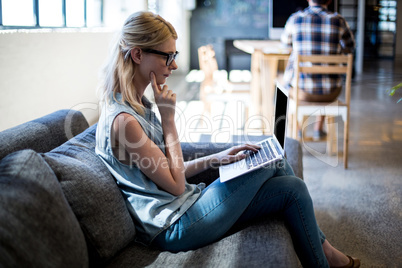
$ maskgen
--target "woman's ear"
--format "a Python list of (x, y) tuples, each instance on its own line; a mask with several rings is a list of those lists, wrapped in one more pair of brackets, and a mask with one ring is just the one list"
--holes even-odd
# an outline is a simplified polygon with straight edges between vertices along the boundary
[(130, 53), (131, 55), (131, 57), (134, 62), (138, 64), (141, 62), (142, 56), (142, 52), (140, 48), (136, 47), (132, 49)]

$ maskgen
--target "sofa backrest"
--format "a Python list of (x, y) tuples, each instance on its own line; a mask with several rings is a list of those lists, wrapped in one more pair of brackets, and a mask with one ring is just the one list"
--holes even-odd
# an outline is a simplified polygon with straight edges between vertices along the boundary
[(25, 149), (31, 149), (39, 153), (49, 151), (62, 144), (69, 139), (85, 130), (89, 126), (87, 121), (81, 112), (73, 110), (60, 110), (53, 113), (0, 132), (0, 160), (10, 153)]
[[(61, 110), (45, 116), (4, 131), (0, 132), (0, 160), (13, 152), (29, 149), (34, 154), (41, 153), (39, 156), (49, 168), (61, 188), (60, 192), (73, 212), (85, 238), (89, 256), (90, 266), (96, 266), (105, 262), (130, 243), (135, 237), (135, 227), (124, 199), (111, 174), (100, 158), (95, 153), (95, 142), (96, 124), (90, 127), (81, 112), (72, 110)], [(35, 167), (31, 166), (32, 172), (35, 172)]]

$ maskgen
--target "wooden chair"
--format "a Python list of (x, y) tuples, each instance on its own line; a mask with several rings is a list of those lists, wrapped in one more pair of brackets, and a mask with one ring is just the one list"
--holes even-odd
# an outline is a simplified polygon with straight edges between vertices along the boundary
[(218, 65), (212, 45), (206, 45), (198, 48), (199, 65), (200, 69), (204, 74), (204, 78), (200, 86), (200, 99), (204, 104), (204, 109), (207, 113), (211, 113), (211, 103), (214, 101), (222, 101), (226, 102), (232, 100), (237, 100), (242, 101), (245, 105), (245, 113), (247, 118), (250, 93), (250, 82), (232, 82), (228, 80), (226, 71), (220, 70), (218, 69)]
[[(298, 55), (295, 64), (295, 70), (296, 86), (293, 90), (293, 97), (291, 101), (292, 121), (292, 134), (293, 138), (297, 138), (298, 126), (298, 122), (302, 122), (301, 128), (303, 140), (306, 140), (304, 131), (306, 127), (306, 118), (318, 113), (326, 116), (328, 129), (327, 146), (330, 152), (337, 151), (336, 144), (334, 147), (334, 141), (337, 145), (337, 137), (334, 125), (334, 118), (341, 115), (344, 122), (344, 131), (343, 156), (344, 168), (346, 169), (348, 165), (349, 122), (350, 106), (351, 86), (353, 57), (352, 53), (347, 55)], [(339, 98), (333, 102), (312, 102), (300, 101), (298, 98), (298, 86), (300, 73), (311, 74), (342, 74), (346, 75), (344, 89), (345, 87), (345, 100), (341, 101)]]

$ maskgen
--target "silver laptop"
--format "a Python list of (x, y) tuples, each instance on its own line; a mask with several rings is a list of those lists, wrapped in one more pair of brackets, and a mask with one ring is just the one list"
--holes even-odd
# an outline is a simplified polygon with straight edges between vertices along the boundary
[(260, 168), (266, 167), (284, 158), (285, 156), (285, 143), (289, 97), (288, 92), (284, 87), (277, 83), (275, 90), (275, 112), (273, 128), (274, 130), (273, 136), (259, 142), (257, 144), (261, 146), (261, 149), (254, 153), (247, 151), (241, 153), (249, 154), (247, 157), (237, 162), (225, 165), (219, 166), (220, 181), (224, 182)]

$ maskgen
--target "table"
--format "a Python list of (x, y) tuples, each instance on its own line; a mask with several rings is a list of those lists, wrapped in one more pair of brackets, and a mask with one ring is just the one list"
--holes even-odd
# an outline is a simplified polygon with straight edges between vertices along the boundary
[(233, 45), (239, 49), (251, 54), (251, 71), (252, 75), (251, 88), (251, 97), (252, 105), (250, 111), (250, 116), (253, 117), (258, 116), (261, 121), (261, 128), (264, 134), (272, 134), (272, 124), (274, 112), (274, 104), (275, 84), (278, 77), (278, 69), (280, 61), (285, 61), (285, 66), (291, 52), (291, 48), (285, 47), (280, 41), (270, 40), (234, 40)]

